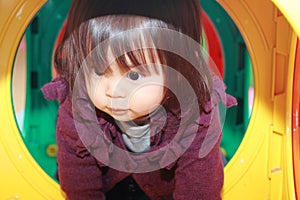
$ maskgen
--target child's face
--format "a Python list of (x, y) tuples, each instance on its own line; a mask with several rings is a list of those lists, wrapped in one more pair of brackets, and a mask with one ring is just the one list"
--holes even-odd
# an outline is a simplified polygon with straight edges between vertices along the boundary
[(100, 73), (93, 69), (89, 77), (90, 81), (86, 83), (89, 95), (95, 107), (105, 112), (114, 118), (119, 121), (130, 121), (138, 119), (154, 111), (161, 103), (164, 97), (164, 74), (161, 66), (155, 65), (156, 71), (154, 70), (154, 66), (149, 66), (149, 73), (143, 73), (136, 67), (131, 68), (128, 72), (122, 72), (116, 62), (114, 62), (109, 66), (110, 70), (104, 73)]

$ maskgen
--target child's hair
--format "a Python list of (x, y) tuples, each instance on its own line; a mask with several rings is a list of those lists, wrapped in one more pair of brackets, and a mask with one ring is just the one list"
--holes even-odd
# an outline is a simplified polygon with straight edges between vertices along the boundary
[[(68, 38), (71, 33), (80, 26), (81, 23), (90, 19), (107, 15), (134, 15), (147, 17), (161, 20), (169, 24), (172, 24), (176, 29), (180, 29), (184, 33), (198, 42), (200, 42), (202, 37), (201, 34), (201, 6), (199, 0), (130, 0), (73, 0), (68, 14), (67, 23), (64, 38)], [(179, 10), (182, 14), (177, 13)]]
[[(54, 59), (54, 64), (57, 72), (62, 75), (66, 74), (66, 67), (61, 66), (62, 48), (64, 42), (80, 25), (80, 24), (93, 18), (109, 15), (131, 15), (142, 16), (160, 20), (172, 25), (174, 29), (182, 32), (201, 44), (202, 40), (201, 15), (201, 8), (199, 0), (128, 0), (130, 1), (124, 0), (73, 0), (68, 14), (66, 26), (62, 41), (55, 50)], [(179, 10), (182, 14), (178, 14)]]
[[(177, 97), (178, 92), (184, 99), (183, 103), (192, 108), (195, 104), (202, 111), (204, 104), (210, 100), (210, 72), (205, 62), (199, 45), (198, 51), (191, 46), (183, 39), (174, 38), (172, 34), (176, 33), (180, 34), (175, 27), (160, 20), (140, 16), (118, 15), (110, 15), (91, 19), (82, 23), (61, 45), (60, 50), (62, 57), (56, 57), (56, 66), (59, 70), (64, 78), (68, 81), (71, 93), (76, 76), (82, 65), (86, 65), (88, 70), (94, 70), (104, 72), (106, 69), (115, 60), (108, 60), (107, 53), (109, 48), (115, 57), (117, 63), (122, 71), (128, 71), (132, 66), (143, 66), (142, 69), (148, 71), (150, 67), (155, 68), (152, 64), (159, 64), (164, 66), (167, 81), (166, 86), (167, 88), (165, 98), (163, 102), (165, 108), (172, 111), (181, 112), (181, 116), (185, 115), (182, 111), (177, 109), (180, 107)], [(159, 49), (162, 43), (171, 48), (180, 48), (199, 63), (195, 66), (187, 60), (174, 52), (163, 49)], [(187, 79), (192, 89), (197, 98), (190, 97), (190, 92), (184, 83)], [(186, 109), (189, 115), (196, 110), (190, 110)], [(130, 59), (130, 66), (124, 56)], [(184, 38), (183, 33), (179, 36)], [(172, 90), (167, 89), (172, 87)]]

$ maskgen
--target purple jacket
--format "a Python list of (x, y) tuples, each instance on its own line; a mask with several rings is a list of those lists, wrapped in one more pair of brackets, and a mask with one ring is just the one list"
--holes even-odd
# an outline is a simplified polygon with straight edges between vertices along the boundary
[[(218, 113), (211, 110), (217, 103), (220, 99), (228, 106), (236, 105), (236, 100), (224, 92), (225, 88), (222, 81), (214, 81), (215, 85), (212, 95), (212, 101), (206, 106), (205, 111), (201, 115), (197, 123), (193, 123), (183, 131), (190, 143), (185, 151), (178, 145), (172, 143), (164, 153), (158, 150), (168, 145), (176, 135), (176, 131), (172, 130), (172, 125), (168, 126), (168, 122), (172, 120), (172, 115), (167, 113), (167, 122), (163, 127), (168, 127), (158, 129), (157, 126), (151, 126), (151, 132), (157, 130), (151, 137), (151, 156), (143, 158), (140, 164), (129, 156), (125, 154), (118, 158), (112, 154), (117, 149), (126, 149), (119, 130), (113, 123), (103, 118), (98, 118), (101, 129), (104, 131), (105, 137), (101, 137), (104, 141), (97, 142), (97, 138), (90, 141), (82, 141), (78, 133), (78, 127), (74, 122), (74, 118), (72, 110), (72, 98), (67, 91), (67, 83), (62, 79), (58, 77), (51, 82), (45, 85), (42, 90), (47, 99), (56, 99), (60, 101), (57, 123), (56, 137), (59, 149), (57, 154), (58, 170), (61, 188), (65, 193), (68, 200), (104, 200), (106, 192), (110, 190), (118, 183), (130, 175), (142, 190), (152, 199), (164, 199), (187, 200), (193, 199), (214, 200), (221, 199), (221, 192), (223, 184), (223, 165), (220, 151), (221, 129)], [(135, 170), (130, 171), (130, 169), (136, 169), (145, 164), (145, 160), (149, 163), (158, 163), (162, 169), (149, 170), (149, 172), (135, 173)], [(99, 153), (96, 155), (86, 148), (89, 144), (94, 145), (98, 145), (99, 148), (93, 148)], [(110, 167), (111, 162), (124, 168), (128, 167), (129, 170), (120, 170)], [(157, 116), (153, 119), (159, 123), (161, 116)], [(84, 134), (89, 134), (88, 131), (80, 131)], [(196, 130), (196, 134), (191, 134), (192, 130)], [(215, 140), (215, 142), (206, 142), (211, 139)], [(97, 155), (100, 155), (101, 159), (97, 159)], [(125, 157), (126, 163), (121, 160)], [(101, 146), (102, 143), (107, 145)]]

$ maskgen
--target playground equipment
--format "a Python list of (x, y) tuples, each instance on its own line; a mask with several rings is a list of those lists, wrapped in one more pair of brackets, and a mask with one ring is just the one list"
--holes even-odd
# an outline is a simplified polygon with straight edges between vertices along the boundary
[[(297, 14), (300, 7), (300, 3), (295, 0), (284, 1), (280, 0), (243, 0), (239, 1), (231, 0), (219, 0), (218, 2), (233, 20), (237, 28), (241, 32), (241, 37), (231, 37), (232, 41), (236, 38), (238, 42), (232, 44), (240, 44), (242, 49), (247, 48), (250, 56), (253, 69), (255, 96), (253, 108), (250, 121), (236, 123), (244, 125), (248, 123), (248, 127), (241, 143), (225, 168), (225, 181), (223, 193), (223, 199), (299, 199), (299, 159), (299, 93), (296, 88), (299, 88), (299, 59), (300, 14)], [(26, 146), (16, 123), (12, 102), (11, 91), (11, 79), (13, 62), (18, 45), (28, 25), (34, 23), (34, 18), (43, 5), (55, 1), (37, 0), (12, 0), (10, 1), (0, 1), (0, 7), (3, 12), (0, 13), (0, 97), (1, 101), (0, 114), (0, 154), (1, 160), (0, 175), (3, 186), (0, 192), (0, 199), (63, 199), (63, 195), (57, 183), (41, 168), (42, 162), (38, 164), (29, 150), (30, 144)], [(220, 28), (222, 24), (229, 23), (219, 16), (212, 16), (206, 8), (207, 13), (214, 23), (219, 34), (228, 31)], [(234, 74), (231, 80), (239, 81), (245, 72)], [(64, 17), (60, 15), (58, 24), (62, 25)], [(43, 83), (29, 79), (32, 84)], [(34, 65), (39, 69), (43, 66), (39, 63)], [(230, 58), (225, 56), (225, 65)], [(237, 88), (233, 93), (242, 90)], [(32, 37), (33, 45), (37, 45)], [(48, 37), (55, 38), (55, 34)], [(239, 117), (235, 117), (231, 119), (240, 119)], [(241, 41), (245, 42), (244, 47)], [(240, 70), (237, 66), (236, 70)]]

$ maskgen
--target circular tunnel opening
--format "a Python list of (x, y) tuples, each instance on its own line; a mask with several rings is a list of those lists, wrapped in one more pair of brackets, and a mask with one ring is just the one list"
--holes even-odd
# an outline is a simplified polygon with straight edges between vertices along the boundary
[[(12, 92), (15, 114), (18, 124), (19, 129), (26, 146), (36, 161), (47, 174), (55, 179), (55, 175), (57, 170), (56, 159), (57, 146), (55, 139), (55, 128), (58, 103), (45, 100), (40, 90), (43, 85), (51, 80), (55, 74), (52, 69), (52, 54), (53, 50), (57, 44), (57, 38), (61, 38), (62, 29), (69, 7), (71, 1), (56, 1), (47, 2), (34, 18), (26, 30), (23, 38), (20, 43), (16, 56), (13, 73)], [(204, 29), (204, 42), (209, 55), (212, 59), (217, 67), (227, 87), (227, 92), (237, 98), (238, 102), (238, 106), (227, 110), (226, 118), (223, 129), (223, 137), (221, 145), (225, 164), (233, 157), (241, 142), (244, 136), (252, 111), (254, 89), (252, 68), (250, 58), (246, 46), (240, 33), (231, 18), (217, 2), (211, 0), (202, 2), (204, 11), (202, 21)]]

